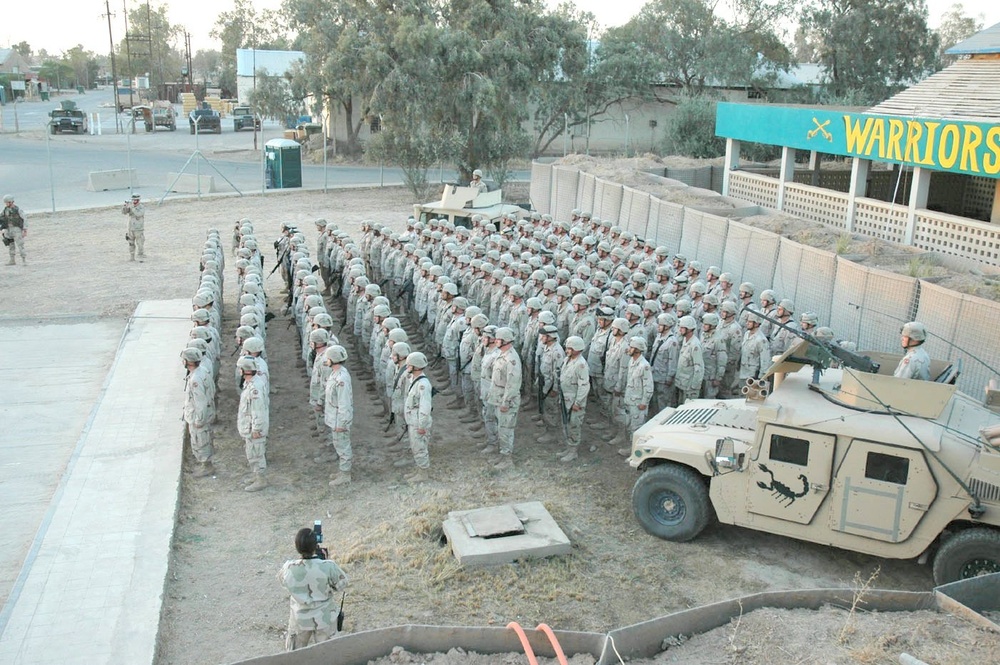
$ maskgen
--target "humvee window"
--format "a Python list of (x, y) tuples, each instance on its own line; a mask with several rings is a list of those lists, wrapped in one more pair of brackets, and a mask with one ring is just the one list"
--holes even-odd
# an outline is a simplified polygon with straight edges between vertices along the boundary
[(808, 466), (809, 440), (790, 437), (777, 434), (771, 435), (770, 450), (770, 460), (802, 466)]
[(907, 482), (908, 476), (909, 460), (908, 458), (874, 452), (868, 452), (865, 470), (865, 477), (869, 479), (903, 485)]

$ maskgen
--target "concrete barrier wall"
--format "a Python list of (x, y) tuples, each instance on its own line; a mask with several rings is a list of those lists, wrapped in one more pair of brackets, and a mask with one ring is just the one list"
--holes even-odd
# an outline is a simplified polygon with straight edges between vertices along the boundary
[(135, 169), (119, 169), (113, 170), (95, 171), (89, 172), (88, 179), (87, 190), (95, 192), (101, 191), (124, 190), (128, 190), (138, 185), (138, 177)]
[(168, 173), (167, 178), (166, 186), (171, 192), (182, 193), (212, 193), (216, 191), (215, 187), (214, 176), (206, 175)]

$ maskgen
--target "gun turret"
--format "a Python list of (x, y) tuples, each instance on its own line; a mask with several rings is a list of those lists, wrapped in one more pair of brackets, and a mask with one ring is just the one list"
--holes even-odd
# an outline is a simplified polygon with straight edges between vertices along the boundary
[[(783, 323), (759, 310), (746, 306), (747, 311), (774, 325), (789, 331), (800, 338), (808, 341), (815, 347), (819, 349), (828, 357), (835, 358), (843, 367), (866, 373), (876, 374), (881, 366), (869, 357), (858, 354), (844, 348), (837, 344), (821, 339), (801, 330)], [(812, 357), (808, 354), (803, 360), (814, 367), (823, 370), (828, 363), (824, 364), (818, 359)]]

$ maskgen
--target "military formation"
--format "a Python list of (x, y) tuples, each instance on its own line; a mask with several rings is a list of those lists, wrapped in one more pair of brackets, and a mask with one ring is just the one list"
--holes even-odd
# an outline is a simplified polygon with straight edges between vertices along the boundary
[[(526, 442), (559, 446), (551, 451), (560, 462), (572, 463), (602, 440), (627, 457), (632, 436), (654, 412), (698, 398), (736, 398), (747, 381), (763, 378), (773, 358), (796, 344), (798, 329), (835, 344), (835, 334), (812, 311), (796, 314), (794, 302), (735, 279), (732, 274), (666, 249), (585, 212), (574, 211), (569, 223), (536, 213), (526, 220), (505, 216), (497, 223), (474, 216), (471, 229), (434, 218), (425, 223), (410, 218), (401, 232), (365, 221), (357, 240), (333, 223), (317, 219), (314, 237), (288, 223), (274, 244), (277, 270), (285, 284), (281, 311), (295, 327), (314, 437), (320, 441), (313, 461), (333, 466), (330, 487), (348, 486), (354, 479), (352, 434), (356, 391), (379, 407), (394, 464), (412, 484), (430, 480), (435, 395), (451, 398), (444, 406), (455, 411), (485, 463), (500, 471), (515, 467), (516, 453)], [(267, 320), (263, 260), (250, 220), (236, 222), (232, 243), (239, 294), (235, 383), (241, 394), (237, 423), (249, 466), (245, 490), (265, 489), (270, 386), (265, 347)], [(192, 340), (181, 355), (188, 370), (185, 418), (199, 477), (213, 474), (211, 431), (219, 360), (224, 254), (217, 230), (205, 242), (200, 286), (194, 298)], [(913, 322), (904, 327), (905, 373), (921, 379), (926, 372), (923, 325)]]

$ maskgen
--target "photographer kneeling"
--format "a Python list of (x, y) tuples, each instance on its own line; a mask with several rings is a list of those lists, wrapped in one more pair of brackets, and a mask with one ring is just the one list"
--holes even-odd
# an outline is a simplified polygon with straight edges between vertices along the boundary
[(335, 594), (347, 586), (347, 576), (337, 564), (324, 558), (325, 552), (318, 551), (317, 533), (309, 528), (299, 529), (295, 539), (295, 547), (302, 558), (285, 561), (277, 577), (290, 595), (290, 614), (286, 646), (289, 651), (305, 647), (312, 643), (322, 642), (336, 636), (338, 629), (337, 623), (338, 611)]

